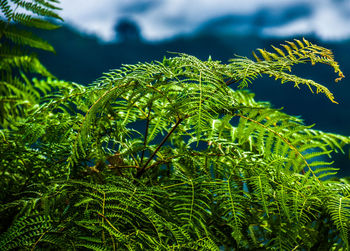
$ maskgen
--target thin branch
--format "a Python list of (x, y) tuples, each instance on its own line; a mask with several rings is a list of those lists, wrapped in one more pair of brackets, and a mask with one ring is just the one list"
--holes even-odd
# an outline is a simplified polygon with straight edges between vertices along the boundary
[[(191, 116), (187, 115), (182, 119), (179, 119), (172, 129), (169, 132), (164, 138), (157, 148), (152, 154), (148, 160), (137, 173), (136, 176), (136, 178), (140, 178), (146, 170), (148, 170), (147, 166), (157, 153), (168, 138), (174, 131), (177, 127), (183, 120), (184, 119), (186, 119)], [(240, 81), (240, 79), (236, 80), (232, 79), (229, 80), (224, 83), (228, 86), (233, 83)], [(147, 116), (147, 120), (146, 133), (149, 131), (148, 130), (149, 119)], [(145, 148), (142, 153), (141, 161), (141, 165), (144, 155)], [(203, 103), (210, 97), (207, 97), (200, 102)], [(146, 139), (146, 134), (145, 135), (145, 140), (144, 145), (145, 147)], [(215, 94), (218, 89), (214, 91)]]
[(151, 165), (146, 168), (145, 171), (161, 164), (169, 163), (172, 159), (180, 157), (182, 155), (177, 155), (169, 157), (168, 158), (157, 161)]
[(137, 171), (136, 178), (140, 178), (143, 174), (145, 172), (146, 168), (150, 162), (154, 157), (156, 154), (167, 140), (169, 137), (175, 130), (178, 126), (183, 120), (184, 119), (180, 118), (168, 133), (163, 139), (161, 143), (160, 143), (156, 149), (152, 154), (148, 160), (138, 172)]

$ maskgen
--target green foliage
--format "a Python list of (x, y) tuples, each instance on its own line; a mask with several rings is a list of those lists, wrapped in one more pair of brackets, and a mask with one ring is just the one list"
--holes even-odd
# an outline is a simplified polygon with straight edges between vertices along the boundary
[[(55, 52), (53, 47), (48, 43), (22, 27), (33, 27), (33, 29), (57, 29), (59, 26), (53, 23), (52, 19), (61, 19), (54, 11), (61, 9), (52, 4), (59, 1), (51, 1), (37, 0), (28, 2), (24, 0), (0, 0), (0, 10), (5, 19), (0, 19), (0, 74), (1, 78), (0, 83), (0, 127), (9, 127), (13, 126), (13, 122), (27, 116), (27, 111), (31, 109), (38, 104), (40, 98), (40, 94), (47, 94), (43, 90), (51, 87), (47, 86), (39, 86), (34, 83), (30, 83), (25, 75), (38, 75), (46, 77), (52, 77), (51, 73), (42, 65), (34, 53), (29, 53), (27, 49), (32, 48)], [(44, 18), (52, 18), (50, 20)]]
[(217, 250), (221, 248), (239, 250), (316, 250), (349, 249), (349, 204), (350, 186), (346, 179), (338, 179), (331, 160), (333, 152), (342, 152), (345, 145), (350, 143), (350, 137), (320, 131), (304, 124), (301, 119), (289, 115), (265, 102), (256, 101), (253, 94), (235, 87), (243, 87), (264, 74), (285, 81), (293, 82), (295, 86), (305, 84), (312, 90), (323, 93), (334, 103), (334, 96), (325, 86), (289, 73), (293, 66), (300, 63), (322, 63), (332, 66), (341, 79), (343, 75), (329, 50), (307, 42), (297, 40), (275, 48), (275, 54), (259, 49), (262, 59), (255, 54), (256, 62), (244, 57), (236, 57), (227, 64), (212, 60), (204, 61), (182, 53), (158, 62), (129, 65), (109, 72), (88, 87), (51, 79), (32, 82), (50, 88), (44, 90), (38, 106), (12, 129), (1, 129), (1, 152), (5, 153), (1, 160), (0, 184), (3, 189), (0, 208), (2, 225), (0, 240), (3, 249), (26, 248), (46, 250)]
[(52, 226), (51, 224), (52, 220), (49, 217), (41, 216), (40, 215), (35, 217), (23, 217), (19, 219), (16, 223), (12, 225), (6, 233), (2, 235), (0, 246), (2, 250), (12, 250), (18, 247), (30, 247), (34, 244), (33, 240), (39, 239), (48, 231), (49, 231)]

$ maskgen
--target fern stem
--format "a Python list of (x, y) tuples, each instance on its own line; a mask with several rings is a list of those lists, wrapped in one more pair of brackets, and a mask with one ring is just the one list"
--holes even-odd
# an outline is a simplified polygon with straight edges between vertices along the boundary
[(31, 251), (34, 251), (35, 249), (35, 248), (40, 241), (44, 236), (44, 235), (50, 231), (50, 229), (47, 230), (40, 235), (40, 236), (33, 245), (31, 249)]
[(156, 149), (152, 154), (148, 160), (137, 173), (136, 176), (136, 178), (140, 178), (143, 174), (144, 173), (146, 168), (150, 162), (154, 157), (156, 154), (164, 144), (172, 133), (173, 133), (178, 126), (183, 120), (182, 118), (179, 118), (175, 125), (172, 128), (168, 133), (163, 139), (161, 143), (160, 143)]
[[(105, 191), (102, 191), (103, 193), (102, 209), (102, 214), (105, 215), (105, 207), (106, 195)], [(102, 240), (104, 245), (106, 245), (105, 237), (105, 233), (103, 228), (102, 231)], [(103, 226), (104, 223), (104, 217), (102, 217), (102, 221), (101, 222)]]
[(150, 117), (152, 105), (152, 102), (149, 107), (149, 109), (147, 119), (145, 131), (144, 142), (144, 149), (142, 151), (140, 163), (140, 165), (142, 165), (145, 151), (146, 151), (147, 140), (148, 136), (149, 125), (150, 121)]
[(105, 215), (98, 212), (95, 212), (104, 219), (112, 229), (119, 233), (121, 233), (107, 218)]

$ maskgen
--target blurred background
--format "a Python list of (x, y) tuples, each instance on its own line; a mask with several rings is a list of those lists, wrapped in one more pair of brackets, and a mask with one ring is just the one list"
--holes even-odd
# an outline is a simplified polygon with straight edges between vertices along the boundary
[[(271, 44), (278, 45), (286, 40), (305, 38), (314, 43), (332, 49), (345, 75), (350, 75), (350, 61), (348, 57), (350, 53), (350, 0), (182, 0), (61, 0), (62, 11), (58, 12), (65, 21), (60, 29), (39, 34), (51, 43), (56, 50), (56, 54), (39, 52), (39, 57), (49, 70), (60, 79), (85, 84), (89, 84), (111, 69), (119, 68), (123, 64), (130, 64), (147, 61), (160, 60), (165, 56), (173, 56), (168, 52), (184, 52), (205, 60), (210, 56), (225, 63), (236, 54), (253, 58), (251, 52), (257, 48), (269, 49)], [(314, 128), (335, 133), (350, 135), (350, 78), (346, 78), (338, 83), (333, 82), (336, 76), (330, 67), (319, 65), (303, 65), (295, 68), (294, 73), (306, 78), (310, 78), (327, 87), (334, 93), (335, 99), (339, 104), (332, 103), (322, 94), (311, 94), (307, 87), (303, 87), (299, 90), (290, 83), (282, 84), (266, 77), (253, 82), (249, 89), (256, 94), (256, 100), (268, 101), (276, 108), (284, 107), (286, 113), (302, 117), (306, 124), (315, 124)], [(340, 175), (350, 175), (350, 151), (348, 146), (344, 155), (335, 155), (336, 166), (341, 168)]]

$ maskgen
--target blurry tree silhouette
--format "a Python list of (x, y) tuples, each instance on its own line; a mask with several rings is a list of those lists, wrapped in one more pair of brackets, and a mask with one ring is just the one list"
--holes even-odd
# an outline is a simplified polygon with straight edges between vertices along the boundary
[(115, 30), (117, 35), (117, 39), (121, 42), (131, 42), (140, 41), (141, 36), (140, 35), (140, 30), (136, 22), (133, 21), (128, 19), (122, 19), (122, 20), (118, 22), (115, 26)]

